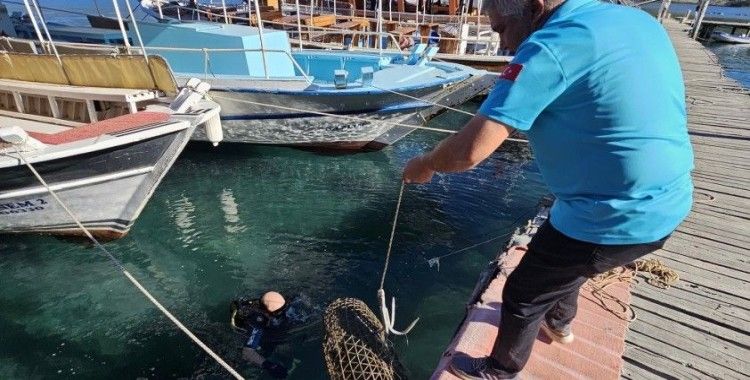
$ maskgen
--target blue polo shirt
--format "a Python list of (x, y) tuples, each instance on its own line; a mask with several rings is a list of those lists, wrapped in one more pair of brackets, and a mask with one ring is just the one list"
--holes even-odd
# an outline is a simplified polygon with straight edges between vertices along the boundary
[(527, 133), (540, 171), (556, 200), (552, 208), (550, 222), (563, 234), (576, 239), (599, 244), (632, 244), (652, 242), (669, 235), (687, 215), (692, 205), (692, 183), (693, 155), (687, 131), (684, 86), (678, 59), (665, 31), (651, 15), (637, 9), (591, 0), (566, 0), (553, 14), (543, 26), (521, 44), (515, 57), (478, 112), (486, 117)]

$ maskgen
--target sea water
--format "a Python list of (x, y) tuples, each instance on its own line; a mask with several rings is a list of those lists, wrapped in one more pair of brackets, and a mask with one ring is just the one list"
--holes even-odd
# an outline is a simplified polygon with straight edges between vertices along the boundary
[[(105, 246), (190, 329), (249, 378), (263, 377), (261, 371), (242, 364), (239, 353), (244, 337), (232, 331), (229, 324), (229, 301), (238, 296), (254, 296), (271, 289), (307, 298), (318, 318), (327, 304), (338, 297), (358, 297), (374, 308), (403, 166), (408, 159), (433, 147), (443, 136), (421, 130), (383, 151), (353, 154), (324, 154), (288, 148), (223, 144), (214, 149), (206, 143), (192, 143), (168, 173), (128, 236)], [(161, 315), (96, 249), (87, 244), (43, 236), (4, 236), (0, 237), (0, 378), (99, 377), (133, 378), (220, 377), (226, 373)], [(466, 174), (438, 175), (430, 185), (406, 187), (385, 289), (398, 300), (397, 327), (402, 327), (418, 316), (422, 319), (408, 338), (394, 338), (400, 360), (414, 379), (428, 377), (464, 314), (464, 306), (480, 272), (505, 243), (507, 234), (534, 214), (536, 203), (546, 192), (526, 146), (511, 143), (478, 168)], [(291, 337), (276, 349), (272, 358), (293, 369), (290, 379), (326, 378), (322, 353), (323, 329), (313, 328)], [(430, 126), (456, 129), (468, 118), (451, 112), (435, 119)], [(494, 241), (440, 260), (439, 266), (429, 267), (428, 260), (497, 237)], [(470, 103), (463, 108), (473, 112), (478, 104)]]

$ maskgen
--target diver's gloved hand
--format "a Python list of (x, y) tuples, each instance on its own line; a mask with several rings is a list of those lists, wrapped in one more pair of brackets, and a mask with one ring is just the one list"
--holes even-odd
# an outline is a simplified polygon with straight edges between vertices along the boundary
[(282, 379), (286, 378), (288, 374), (286, 368), (280, 364), (273, 362), (269, 360), (265, 360), (262, 364), (261, 367), (268, 373), (273, 377), (278, 379)]

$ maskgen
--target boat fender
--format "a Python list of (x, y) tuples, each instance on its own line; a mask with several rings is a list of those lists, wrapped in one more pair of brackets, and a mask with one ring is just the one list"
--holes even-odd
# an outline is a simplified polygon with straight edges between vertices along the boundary
[(206, 121), (204, 125), (206, 132), (206, 137), (212, 144), (215, 148), (223, 139), (223, 131), (220, 116), (218, 112), (217, 112)]
[(348, 71), (346, 70), (336, 69), (338, 70), (334, 70), (334, 84), (336, 89), (344, 89), (347, 87), (348, 75)]

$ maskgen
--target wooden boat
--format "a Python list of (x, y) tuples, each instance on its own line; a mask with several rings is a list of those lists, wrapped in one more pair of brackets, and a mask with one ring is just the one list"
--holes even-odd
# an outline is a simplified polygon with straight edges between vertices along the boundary
[[(215, 142), (220, 140), (219, 107), (216, 103), (202, 99), (208, 86), (196, 80), (179, 94), (166, 62), (158, 57), (116, 57), (76, 55), (56, 57), (52, 55), (2, 52), (0, 56), (0, 233), (44, 233), (66, 235), (81, 235), (82, 231), (61, 205), (49, 194), (50, 187), (88, 230), (98, 238), (107, 239), (120, 238), (126, 234), (198, 126), (210, 125)], [(49, 187), (44, 186), (27, 167), (27, 163), (33, 166)]]
[[(452, 63), (432, 61), (437, 50), (420, 44), (407, 55), (400, 52), (388, 53), (315, 50), (292, 50), (287, 32), (230, 24), (199, 22), (182, 22), (160, 23), (140, 22), (138, 26), (147, 51), (161, 55), (168, 61), (180, 85), (193, 76), (201, 77), (212, 86), (211, 96), (221, 105), (225, 140), (229, 142), (307, 146), (337, 149), (378, 149), (393, 143), (405, 135), (403, 127), (393, 134), (393, 129), (421, 111), (430, 110), (428, 116), (442, 110), (433, 108), (435, 102), (450, 106), (486, 90), (494, 83), (495, 77), (483, 71)], [(58, 36), (50, 29), (53, 39), (77, 41), (69, 34)], [(204, 139), (203, 133), (197, 130), (194, 139)], [(98, 46), (111, 55), (113, 47)], [(136, 41), (131, 23), (129, 40)], [(94, 28), (81, 28), (87, 34), (95, 33)], [(93, 45), (75, 45), (91, 49)]]

